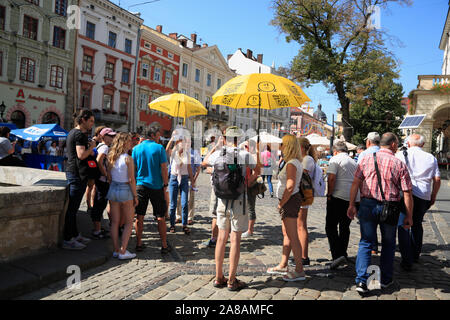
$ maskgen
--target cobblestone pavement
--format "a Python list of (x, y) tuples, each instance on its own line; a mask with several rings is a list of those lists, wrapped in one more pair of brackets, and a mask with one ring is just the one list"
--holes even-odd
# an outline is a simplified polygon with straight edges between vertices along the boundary
[[(329, 270), (330, 256), (328, 242), (325, 232), (325, 198), (316, 199), (308, 213), (309, 251), (312, 266), (304, 267), (308, 278), (302, 282), (286, 283), (279, 277), (266, 274), (266, 268), (277, 265), (281, 257), (282, 236), (280, 219), (275, 209), (278, 200), (267, 197), (257, 200), (257, 220), (253, 237), (244, 239), (241, 244), (241, 255), (238, 271), (238, 278), (248, 283), (249, 287), (238, 292), (231, 292), (226, 289), (217, 289), (212, 286), (215, 271), (214, 250), (201, 244), (210, 238), (211, 218), (208, 213), (211, 188), (208, 175), (201, 174), (198, 182), (199, 190), (196, 196), (196, 208), (195, 223), (189, 236), (184, 234), (179, 224), (176, 234), (168, 234), (169, 243), (176, 249), (166, 256), (160, 255), (160, 243), (155, 222), (153, 220), (150, 207), (146, 219), (144, 237), (147, 248), (133, 260), (124, 262), (111, 258), (104, 265), (82, 273), (81, 289), (66, 289), (66, 281), (61, 281), (21, 297), (18, 299), (41, 299), (48, 300), (71, 299), (79, 300), (90, 299), (212, 300), (245, 300), (250, 299), (271, 300), (360, 300), (446, 300), (450, 299), (450, 265), (448, 261), (449, 228), (445, 218), (450, 212), (434, 206), (424, 221), (424, 241), (423, 256), (412, 272), (406, 273), (400, 269), (400, 254), (396, 252), (395, 263), (395, 285), (387, 291), (373, 290), (367, 297), (361, 297), (355, 290), (354, 278), (355, 274), (354, 267), (359, 241), (359, 225), (355, 219), (351, 225), (351, 234), (348, 253), (351, 261), (347, 267), (336, 271)], [(135, 240), (133, 235), (129, 245), (130, 251), (134, 251)], [(228, 273), (228, 243), (224, 269)], [(379, 256), (374, 256), (372, 264), (379, 264)]]

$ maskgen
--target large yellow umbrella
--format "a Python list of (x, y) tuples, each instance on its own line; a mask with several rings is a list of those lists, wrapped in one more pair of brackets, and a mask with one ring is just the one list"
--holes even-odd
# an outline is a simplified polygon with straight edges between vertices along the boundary
[(177, 93), (165, 95), (158, 98), (148, 104), (148, 107), (152, 110), (160, 111), (167, 114), (173, 117), (182, 118), (185, 123), (186, 118), (201, 115), (207, 115), (207, 109), (197, 100), (193, 98), (183, 94)]
[(286, 107), (301, 107), (306, 101), (311, 101), (299, 86), (290, 80), (286, 78), (272, 74), (260, 73), (238, 76), (225, 83), (213, 96), (212, 104), (223, 105), (236, 109), (245, 108), (258, 108), (258, 133), (260, 126), (260, 109), (266, 109), (271, 110)]

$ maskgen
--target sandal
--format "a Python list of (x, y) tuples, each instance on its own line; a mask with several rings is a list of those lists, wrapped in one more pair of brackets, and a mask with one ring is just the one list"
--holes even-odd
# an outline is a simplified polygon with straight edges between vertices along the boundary
[(193, 225), (194, 224), (193, 220), (188, 220), (188, 225)]
[(183, 226), (183, 230), (186, 235), (190, 235), (190, 230), (187, 226)]
[(227, 286), (228, 279), (223, 276), (221, 280), (218, 281), (217, 279), (214, 280), (213, 285), (216, 288), (222, 288), (226, 286)]
[(169, 230), (170, 233), (175, 233), (175, 227), (173, 226), (171, 226)]
[(170, 246), (161, 248), (161, 254), (166, 254), (170, 252), (172, 251), (170, 250), (172, 250)]
[(283, 280), (289, 282), (302, 281), (306, 279), (306, 276), (304, 271), (300, 273), (295, 271), (288, 271), (286, 275), (283, 278)]
[(248, 285), (245, 282), (241, 281), (236, 278), (235, 278), (234, 282), (231, 283), (229, 280), (227, 285), (228, 287), (229, 292), (230, 291), (238, 291), (246, 287)]
[(272, 267), (267, 269), (267, 273), (269, 274), (273, 274), (286, 275), (286, 274), (288, 271), (288, 267), (283, 268), (279, 268), (277, 265), (276, 267)]
[(176, 219), (175, 223), (180, 223), (183, 221), (180, 219)]

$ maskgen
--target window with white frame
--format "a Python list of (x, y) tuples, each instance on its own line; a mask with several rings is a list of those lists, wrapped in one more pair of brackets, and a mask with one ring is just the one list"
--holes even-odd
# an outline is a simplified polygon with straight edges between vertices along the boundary
[(36, 19), (26, 15), (24, 15), (23, 24), (23, 36), (28, 38), (30, 39), (37, 40), (38, 28), (38, 19)]
[(210, 87), (212, 82), (212, 75), (211, 74), (207, 74), (207, 86)]
[(140, 99), (139, 104), (140, 109), (145, 110), (147, 109), (148, 100), (149, 98), (148, 94), (145, 93), (141, 93), (140, 95)]
[(188, 75), (188, 64), (184, 63), (183, 62), (182, 71), (182, 75), (183, 77), (187, 77)]
[(53, 46), (61, 49), (65, 49), (66, 30), (60, 27), (56, 26), (54, 26), (53, 39)]
[(123, 68), (122, 71), (122, 83), (129, 84), (130, 80), (130, 69), (128, 68)]
[(96, 26), (95, 24), (88, 21), (87, 20), (86, 27), (86, 37), (91, 38), (89, 39), (95, 40), (95, 32)]
[(200, 82), (200, 71), (199, 69), (195, 69), (195, 80), (196, 82)]
[(172, 73), (168, 71), (166, 71), (165, 84), (168, 87), (172, 87), (173, 83), (173, 80)]
[(107, 62), (105, 66), (105, 78), (110, 79), (114, 79), (114, 64), (109, 62)]
[(217, 79), (217, 90), (219, 90), (221, 88), (222, 84), (222, 79)]
[(199, 100), (199, 94), (198, 93), (194, 93), (194, 98), (197, 100)]
[(163, 54), (163, 50), (161, 48), (157, 47), (156, 50), (157, 53), (162, 55)]
[(187, 90), (186, 89), (182, 89), (181, 88), (180, 93), (183, 94), (187, 95)]
[(109, 34), (108, 45), (113, 48), (116, 48), (117, 34), (113, 32), (110, 31)]
[(83, 61), (82, 68), (83, 71), (88, 73), (92, 73), (93, 61), (93, 57), (85, 54), (83, 57)]
[(112, 95), (108, 94), (104, 94), (103, 99), (103, 109), (108, 110), (112, 110), (112, 99), (113, 99)]
[(63, 76), (64, 72), (62, 67), (53, 65), (55, 66), (51, 66), (50, 81), (50, 86), (53, 87), (62, 89), (63, 85)]
[(154, 76), (153, 80), (157, 82), (160, 82), (161, 80), (161, 68), (159, 67), (155, 67), (154, 70)]
[(174, 55), (173, 54), (169, 52), (168, 55), (168, 56), (169, 59), (173, 59), (174, 57)]
[(124, 51), (129, 54), (131, 54), (132, 48), (132, 40), (128, 39), (125, 39), (125, 49)]
[(148, 79), (149, 77), (149, 64), (145, 63), (142, 63), (142, 69), (141, 76), (144, 78)]
[(21, 57), (20, 72), (20, 80), (26, 81), (29, 82), (34, 82), (35, 80), (35, 69), (36, 65), (34, 60), (29, 58), (23, 57), (22, 59)]
[(55, 0), (55, 13), (56, 13), (62, 16), (66, 16), (67, 6), (67, 0)]

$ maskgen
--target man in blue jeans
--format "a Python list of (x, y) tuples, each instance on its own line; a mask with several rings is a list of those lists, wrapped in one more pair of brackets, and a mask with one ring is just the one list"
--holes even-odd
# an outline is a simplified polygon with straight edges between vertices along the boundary
[[(350, 193), (350, 201), (347, 216), (353, 220), (357, 212), (355, 205), (355, 201), (358, 189), (360, 190), (361, 200), (358, 215), (360, 223), (361, 238), (356, 263), (356, 290), (361, 294), (368, 293), (367, 283), (369, 276), (368, 269), (371, 264), (371, 252), (376, 239), (377, 226), (380, 225), (382, 242), (382, 247), (380, 260), (381, 278), (381, 288), (389, 288), (393, 283), (393, 273), (398, 215), (390, 221), (380, 222), (380, 215), (382, 211), (384, 199), (399, 207), (401, 198), (401, 191), (403, 191), (406, 210), (406, 216), (403, 222), (404, 229), (411, 228), (413, 207), (412, 192), (412, 183), (406, 165), (395, 157), (399, 142), (395, 134), (386, 132), (382, 137), (380, 142), (381, 150), (362, 159), (356, 170)], [(381, 182), (379, 186), (375, 163), (377, 164)]]
[(95, 141), (89, 141), (87, 134), (91, 131), (95, 121), (93, 114), (90, 110), (81, 110), (79, 114), (75, 119), (76, 127), (70, 131), (66, 139), (67, 147), (67, 155), (66, 176), (69, 187), (69, 202), (65, 217), (63, 249), (74, 250), (80, 250), (85, 248), (90, 239), (84, 237), (78, 233), (76, 215), (79, 208), (86, 189), (88, 177), (87, 172), (89, 164), (86, 159), (92, 152), (96, 145)]

